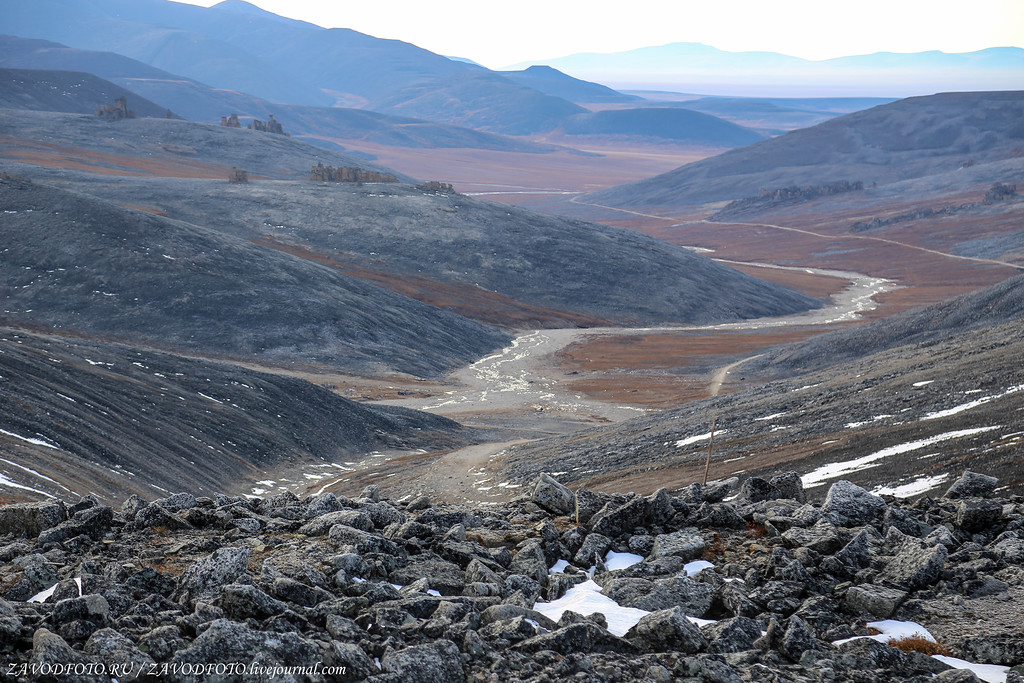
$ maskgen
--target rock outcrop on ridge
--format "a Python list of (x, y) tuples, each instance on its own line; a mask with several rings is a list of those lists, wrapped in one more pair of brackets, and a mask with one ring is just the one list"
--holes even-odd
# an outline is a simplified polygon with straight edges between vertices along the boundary
[(878, 497), (845, 480), (832, 485), (824, 501), (809, 502), (797, 476), (787, 472), (771, 478), (709, 484), (644, 497), (569, 490), (549, 475), (539, 478), (532, 496), (501, 505), (436, 505), (426, 499), (384, 500), (374, 486), (354, 500), (329, 494), (303, 500), (287, 493), (264, 499), (172, 495), (149, 503), (133, 495), (117, 510), (86, 497), (72, 505), (58, 500), (0, 507), (0, 658), (20, 680), (133, 681), (525, 681), (971, 681), (975, 675), (954, 660), (888, 645), (886, 634), (894, 623), (913, 622), (926, 646), (988, 667), (1007, 682), (1019, 681), (1024, 649), (1018, 606), (1024, 595), (1024, 497), (995, 498), (996, 479), (968, 472), (941, 498), (908, 501)]

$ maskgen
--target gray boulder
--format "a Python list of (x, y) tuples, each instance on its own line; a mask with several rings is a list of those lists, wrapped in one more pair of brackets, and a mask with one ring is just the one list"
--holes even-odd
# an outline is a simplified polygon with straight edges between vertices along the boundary
[(707, 648), (708, 640), (701, 632), (687, 617), (686, 613), (679, 606), (671, 609), (659, 610), (645, 616), (626, 633), (626, 638), (643, 650), (649, 652), (657, 652), (678, 651), (687, 654), (694, 654)]
[(740, 499), (752, 503), (773, 500), (783, 497), (781, 491), (770, 483), (768, 480), (758, 477), (749, 477), (742, 482), (739, 495)]
[(372, 531), (374, 526), (369, 516), (359, 510), (346, 509), (323, 514), (314, 518), (299, 528), (299, 533), (310, 536), (316, 536), (325, 534), (336, 524), (342, 524), (363, 531)]
[(703, 617), (711, 608), (716, 591), (712, 585), (682, 577), (674, 577), (652, 581), (640, 578), (619, 578), (613, 580), (603, 588), (602, 593), (621, 605), (651, 611), (680, 607), (686, 614), (697, 617)]
[(788, 658), (795, 662), (799, 662), (804, 652), (822, 649), (824, 644), (817, 640), (809, 626), (799, 617), (794, 615), (790, 619), (789, 624), (782, 636), (779, 646), (780, 652)]
[[(66, 670), (67, 666), (83, 665), (81, 674), (75, 674), (73, 680), (77, 683), (109, 683), (110, 677), (94, 673), (103, 670), (96, 665), (102, 664), (102, 660), (97, 657), (87, 655), (72, 649), (64, 639), (44, 628), (40, 628), (33, 633), (32, 644), (32, 652), (29, 666), (39, 671), (51, 670)], [(91, 670), (88, 665), (94, 665)]]
[(409, 683), (451, 683), (465, 679), (458, 647), (451, 641), (443, 639), (430, 643), (388, 652), (381, 658), (381, 666), (385, 672), (396, 674), (400, 679)]
[(574, 499), (574, 508), (577, 524), (588, 524), (591, 520), (603, 507), (605, 503), (601, 496), (586, 489), (578, 489), (575, 494)]
[(989, 530), (1002, 520), (1002, 505), (997, 502), (977, 499), (962, 499), (957, 502), (954, 524), (959, 528), (971, 532), (981, 532)]
[(905, 590), (916, 590), (935, 583), (939, 577), (949, 552), (944, 545), (927, 546), (919, 540), (905, 537), (901, 549), (887, 562), (877, 581)]
[(885, 513), (887, 506), (883, 499), (846, 480), (841, 480), (830, 486), (823, 508), (824, 512), (835, 514), (843, 524), (851, 526), (861, 525), (869, 523), (880, 517)]
[(180, 578), (178, 588), (173, 596), (179, 603), (193, 608), (197, 600), (211, 601), (219, 597), (222, 587), (235, 581), (247, 572), (250, 553), (249, 547), (230, 548), (232, 547), (218, 549), (210, 555), (197, 561), (187, 568)]
[(730, 653), (751, 650), (755, 648), (754, 642), (762, 635), (760, 625), (751, 618), (739, 616), (714, 622), (701, 628), (702, 632), (708, 641), (707, 651), (711, 653)]
[(944, 495), (944, 497), (952, 499), (984, 497), (990, 496), (994, 491), (998, 483), (998, 478), (969, 471), (965, 471), (959, 479), (951, 485)]
[(790, 548), (804, 547), (826, 555), (837, 551), (842, 545), (842, 540), (834, 526), (823, 520), (813, 526), (806, 528), (796, 527), (789, 529), (782, 534), (782, 539), (785, 545)]
[(0, 507), (0, 535), (6, 534), (25, 535), (31, 538), (37, 537), (43, 530), (54, 527), (68, 519), (68, 513), (65, 504), (57, 499), (41, 502), (12, 504)]
[(601, 534), (595, 533), (591, 533), (586, 536), (583, 543), (580, 548), (573, 557), (573, 564), (579, 567), (584, 568), (593, 566), (597, 564), (598, 560), (602, 560), (610, 547), (612, 542), (610, 538)]
[(907, 595), (906, 591), (869, 584), (864, 584), (851, 587), (844, 596), (844, 605), (851, 611), (869, 614), (879, 619), (886, 619), (891, 617)]
[(226, 615), (237, 620), (243, 620), (249, 618), (264, 619), (271, 616), (285, 613), (288, 609), (286, 604), (273, 598), (257, 587), (249, 584), (229, 584), (222, 587), (221, 592), (221, 606)]
[(558, 515), (567, 515), (574, 511), (575, 497), (572, 491), (546, 473), (541, 473), (538, 479), (532, 497), (533, 502), (548, 511)]
[(778, 490), (782, 498), (794, 500), (801, 503), (806, 502), (806, 495), (800, 475), (793, 471), (789, 471), (774, 476), (769, 480), (769, 484), (777, 490)]
[(153, 658), (139, 649), (130, 639), (111, 628), (104, 628), (92, 634), (82, 650), (87, 654), (95, 656), (101, 659), (108, 667), (117, 666), (121, 673), (118, 677), (118, 681), (132, 681), (147, 677), (146, 673), (155, 663)]
[(654, 559), (671, 556), (679, 557), (686, 561), (697, 559), (701, 557), (705, 549), (705, 542), (699, 531), (695, 528), (688, 528), (673, 533), (657, 535), (650, 557)]

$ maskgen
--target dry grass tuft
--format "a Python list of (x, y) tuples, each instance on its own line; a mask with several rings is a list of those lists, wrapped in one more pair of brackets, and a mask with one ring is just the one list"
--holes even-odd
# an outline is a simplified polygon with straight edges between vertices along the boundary
[(767, 536), (768, 532), (766, 525), (762, 522), (752, 520), (747, 523), (746, 537), (754, 539), (761, 538)]
[(928, 655), (952, 655), (950, 649), (942, 643), (931, 640), (919, 633), (915, 633), (911, 635), (898, 638), (890, 638), (887, 644), (892, 647), (897, 648), (907, 653), (916, 651)]
[(701, 558), (708, 561), (713, 561), (721, 557), (725, 554), (726, 548), (725, 544), (718, 533), (714, 533), (711, 541), (706, 545)]

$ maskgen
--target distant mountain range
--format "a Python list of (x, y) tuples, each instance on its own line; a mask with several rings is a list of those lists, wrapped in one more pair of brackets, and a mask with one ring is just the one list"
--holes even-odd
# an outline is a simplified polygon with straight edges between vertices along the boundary
[(508, 68), (521, 69), (537, 64), (544, 64), (581, 79), (592, 80), (620, 90), (664, 90), (702, 93), (711, 95), (786, 96), (791, 97), (813, 95), (903, 97), (955, 90), (998, 90), (1019, 88), (1024, 67), (1024, 48), (998, 47), (967, 53), (945, 53), (937, 51), (904, 54), (882, 53), (813, 61), (771, 52), (728, 52), (698, 43), (673, 43), (608, 54), (583, 53), (557, 58), (523, 63)]
[[(380, 39), (346, 29), (326, 29), (304, 22), (283, 18), (238, 0), (229, 0), (209, 9), (162, 0), (39, 0), (0, 5), (0, 29), (10, 35), (0, 38), (0, 66), (10, 68), (83, 71), (104, 78), (188, 119), (211, 122), (233, 112), (245, 120), (273, 115), (293, 134), (303, 134), (323, 140), (364, 140), (377, 144), (418, 147), (454, 147), (533, 152), (551, 151), (548, 146), (493, 137), (486, 134), (525, 136), (553, 132), (574, 117), (586, 116), (592, 108), (649, 107), (653, 102), (540, 65), (497, 73), (467, 60), (451, 59), (400, 41)], [(734, 146), (717, 134), (707, 140), (681, 116), (667, 129), (666, 114), (601, 115), (585, 127), (602, 129), (604, 135), (665, 139), (707, 146)], [(744, 118), (742, 113), (728, 120), (769, 135), (809, 123), (806, 113), (777, 112), (774, 117)], [(745, 143), (757, 138), (748, 134), (735, 138)], [(370, 116), (353, 114), (355, 110), (374, 113)], [(824, 120), (817, 111), (812, 122)]]
[[(458, 126), (352, 108), (274, 103), (238, 91), (211, 87), (201, 82), (170, 73), (115, 53), (76, 49), (48, 41), (0, 35), (0, 66), (24, 71), (17, 80), (0, 80), (0, 104), (11, 108), (90, 113), (100, 104), (107, 104), (116, 96), (128, 95), (129, 105), (140, 116), (163, 116), (166, 108), (189, 120), (212, 123), (231, 113), (237, 113), (245, 126), (253, 119), (267, 120), (272, 113), (289, 134), (302, 135), (321, 145), (332, 139), (358, 140), (404, 147), (461, 147), (539, 153), (554, 149), (550, 146)], [(56, 79), (63, 81), (77, 79), (75, 87), (53, 89), (50, 84)], [(80, 72), (79, 77), (56, 76), (52, 70)], [(95, 75), (112, 83), (85, 76), (82, 72)], [(32, 75), (28, 70), (41, 70)]]
[(522, 134), (551, 129), (555, 119), (584, 111), (573, 103), (520, 84), (478, 66), (452, 60), (404, 42), (379, 39), (347, 29), (325, 29), (307, 23), (285, 19), (236, 0), (205, 8), (160, 0), (99, 0), (87, 4), (71, 0), (42, 0), (30, 3), (9, 3), (0, 8), (0, 23), (7, 34), (59, 42), (78, 49), (114, 52), (219, 89), (239, 91), (271, 102), (311, 106), (356, 106), (386, 113), (468, 125), (496, 132)]

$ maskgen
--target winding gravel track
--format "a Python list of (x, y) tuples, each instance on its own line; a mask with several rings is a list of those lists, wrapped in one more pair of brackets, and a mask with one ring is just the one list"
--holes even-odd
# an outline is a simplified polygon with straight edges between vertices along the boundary
[(565, 389), (565, 376), (557, 370), (553, 355), (584, 337), (607, 336), (627, 336), (655, 333), (720, 330), (757, 330), (796, 326), (823, 326), (856, 319), (859, 314), (877, 307), (874, 297), (897, 287), (892, 281), (850, 272), (809, 268), (798, 268), (761, 264), (746, 264), (790, 270), (798, 270), (847, 280), (851, 284), (833, 296), (829, 306), (797, 314), (710, 325), (691, 325), (636, 328), (606, 327), (533, 330), (517, 336), (510, 345), (456, 372), (453, 376), (462, 386), (439, 397), (394, 400), (385, 402), (448, 416), (518, 411), (539, 412), (556, 411), (564, 416), (572, 415), (584, 419), (615, 422), (635, 416), (646, 409), (600, 402)]

